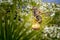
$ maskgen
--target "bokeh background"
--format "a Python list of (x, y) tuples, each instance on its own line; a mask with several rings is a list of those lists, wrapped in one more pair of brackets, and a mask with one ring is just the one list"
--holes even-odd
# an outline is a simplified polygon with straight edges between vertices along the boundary
[[(60, 1), (58, 0), (0, 0), (0, 40), (60, 40)], [(36, 7), (36, 9), (39, 9), (36, 11), (35, 12), (40, 14), (36, 14), (39, 15), (37, 19), (35, 14), (35, 16), (34, 17), (34, 12), (33, 8)], [(41, 20), (43, 21), (40, 23), (38, 23), (40, 19)], [(38, 21), (36, 20), (39, 19)]]

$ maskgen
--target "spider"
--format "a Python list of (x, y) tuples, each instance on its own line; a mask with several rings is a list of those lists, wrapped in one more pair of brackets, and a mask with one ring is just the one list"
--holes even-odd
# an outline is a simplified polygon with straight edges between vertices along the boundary
[(35, 17), (37, 22), (40, 23), (42, 22), (42, 17), (40, 16), (41, 12), (40, 10), (39, 10), (35, 7), (32, 8), (34, 17)]

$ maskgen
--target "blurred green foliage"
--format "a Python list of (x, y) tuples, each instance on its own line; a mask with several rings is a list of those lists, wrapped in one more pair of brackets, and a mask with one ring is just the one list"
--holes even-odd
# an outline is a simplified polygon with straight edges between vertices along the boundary
[[(40, 36), (42, 35), (42, 32), (46, 25), (51, 25), (52, 24), (53, 25), (54, 24), (60, 25), (60, 13), (59, 13), (60, 11), (56, 9), (55, 9), (55, 6), (53, 7), (51, 9), (53, 9), (53, 11), (52, 11), (53, 12), (53, 11), (56, 11), (54, 16), (53, 16), (52, 17), (50, 16), (51, 15), (51, 10), (49, 8), (47, 8), (48, 6), (46, 5), (47, 7), (45, 7), (46, 8), (46, 10), (43, 10), (43, 12), (41, 16), (42, 17), (42, 23), (40, 23), (40, 29), (39, 30), (34, 30), (34, 29), (32, 29), (32, 25), (35, 24), (35, 17), (33, 16), (33, 13), (31, 9), (32, 9), (31, 7), (36, 6), (39, 9), (41, 6), (44, 6), (42, 4), (38, 4), (35, 1), (33, 1), (32, 0), (30, 2), (25, 0), (22, 1), (22, 0), (12, 0), (11, 2), (8, 2), (8, 1), (3, 1), (0, 3), (0, 40), (44, 40), (42, 39), (43, 37)], [(47, 39), (44, 39), (47, 40)], [(56, 10), (57, 10), (57, 11)], [(33, 22), (34, 21), (34, 22)], [(37, 21), (36, 21), (37, 22)]]

